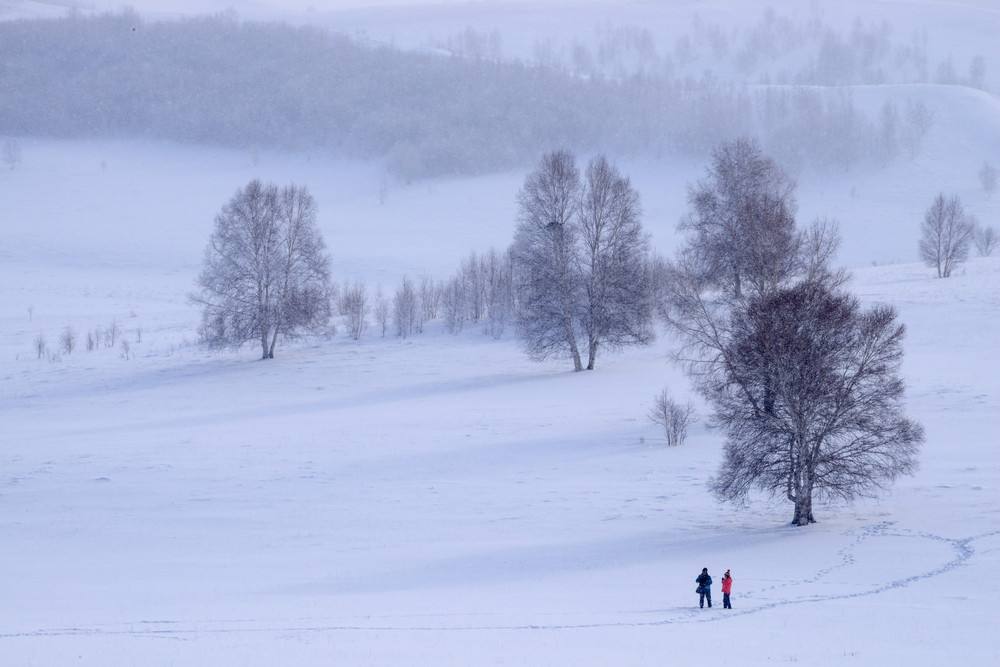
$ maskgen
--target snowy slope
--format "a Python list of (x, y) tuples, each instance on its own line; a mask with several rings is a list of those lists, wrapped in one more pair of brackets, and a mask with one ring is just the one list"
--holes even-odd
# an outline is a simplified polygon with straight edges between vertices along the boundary
[[(854, 285), (866, 300), (895, 302), (909, 328), (906, 365), (911, 411), (929, 430), (921, 470), (881, 500), (819, 510), (820, 523), (806, 530), (786, 527), (787, 505), (761, 501), (744, 510), (718, 505), (703, 488), (719, 457), (719, 438), (699, 425), (686, 447), (668, 451), (643, 416), (651, 396), (666, 383), (683, 395), (685, 382), (664, 360), (668, 341), (606, 360), (595, 373), (571, 374), (560, 363), (531, 364), (510, 341), (494, 342), (474, 331), (455, 337), (433, 332), (413, 340), (311, 341), (289, 346), (273, 364), (181, 347), (167, 353), (148, 335), (136, 360), (122, 361), (111, 351), (79, 353), (59, 364), (20, 360), (4, 367), (2, 490), (4, 609), (0, 614), (0, 651), (18, 664), (267, 664), (282, 663), (570, 664), (690, 664), (708, 650), (723, 665), (789, 661), (810, 664), (938, 664), (957, 655), (989, 665), (1000, 657), (986, 637), (997, 620), (989, 607), (1000, 591), (992, 574), (1000, 562), (1000, 472), (994, 448), (1000, 405), (997, 360), (984, 352), (999, 340), (1000, 262), (980, 259), (950, 281), (937, 281), (915, 264), (860, 270)], [(701, 567), (734, 569), (735, 611), (695, 609), (692, 578)]]
[[(381, 174), (374, 167), (268, 154), (259, 156), (172, 146), (24, 141), (24, 164), (0, 174), (4, 244), (0, 250), (0, 510), (3, 534), (0, 654), (3, 664), (689, 664), (706, 658), (724, 664), (942, 664), (957, 657), (982, 665), (1000, 660), (993, 632), (1000, 530), (995, 434), (1000, 426), (1000, 362), (992, 352), (1000, 338), (1000, 259), (976, 260), (945, 282), (915, 263), (857, 269), (853, 286), (865, 300), (893, 302), (909, 328), (905, 367), (910, 411), (929, 432), (920, 471), (880, 500), (820, 509), (816, 527), (791, 529), (787, 504), (760, 499), (745, 510), (717, 504), (704, 490), (721, 454), (719, 437), (699, 423), (686, 447), (668, 451), (644, 416), (653, 395), (667, 384), (682, 397), (688, 390), (683, 376), (665, 360), (671, 340), (603, 360), (595, 373), (571, 374), (563, 363), (531, 364), (510, 339), (495, 342), (473, 330), (454, 338), (435, 328), (413, 340), (305, 340), (283, 347), (273, 363), (252, 362), (254, 354), (211, 354), (193, 344), (197, 314), (185, 300), (214, 213), (235, 188), (254, 175), (306, 184), (316, 193), (337, 276), (393, 285), (403, 273), (444, 276), (468, 250), (508, 240), (521, 173), (391, 188), (380, 205)], [(954, 140), (932, 134), (927, 157), (882, 171), (827, 177), (800, 174), (802, 218), (829, 213), (842, 218), (848, 264), (914, 257), (918, 216), (937, 188), (960, 191), (981, 219), (995, 218), (996, 205), (975, 192), (974, 168), (984, 157), (950, 152)], [(703, 165), (646, 162), (628, 166), (642, 194), (657, 248), (669, 251), (687, 183)], [(30, 341), (41, 331), (53, 345), (66, 324), (81, 333), (115, 319), (134, 342), (135, 359), (121, 360), (118, 350), (79, 351), (56, 362), (34, 360)], [(696, 610), (693, 579), (702, 566), (734, 569), (734, 612)], [(955, 137), (972, 132), (961, 113), (992, 128), (987, 97), (935, 108), (955, 115)], [(968, 150), (992, 150), (986, 131)]]

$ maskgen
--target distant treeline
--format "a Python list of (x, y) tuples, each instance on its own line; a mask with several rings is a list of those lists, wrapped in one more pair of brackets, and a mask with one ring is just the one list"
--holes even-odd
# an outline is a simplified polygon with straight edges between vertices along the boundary
[(915, 154), (931, 120), (924, 108), (884, 109), (880, 117), (870, 118), (856, 108), (849, 96), (812, 89), (751, 88), (713, 82), (644, 77), (610, 78), (575, 75), (560, 67), (407, 51), (367, 44), (321, 30), (275, 23), (244, 22), (228, 15), (154, 23), (129, 12), (110, 15), (0, 22), (0, 135), (149, 138), (234, 147), (324, 150), (339, 156), (382, 159), (401, 178), (490, 171), (533, 162), (541, 150), (556, 146), (621, 155), (704, 154), (722, 139), (755, 135), (774, 156), (792, 167), (816, 165), (848, 167), (862, 160), (886, 161), (902, 150)]

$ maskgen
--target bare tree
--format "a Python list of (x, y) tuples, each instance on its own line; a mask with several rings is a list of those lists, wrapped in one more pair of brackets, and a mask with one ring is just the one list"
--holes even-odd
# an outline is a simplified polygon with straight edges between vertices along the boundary
[(934, 123), (934, 114), (922, 100), (911, 100), (907, 101), (906, 118), (906, 124), (903, 134), (904, 144), (911, 160), (919, 154), (925, 139)]
[(71, 326), (66, 326), (60, 336), (60, 348), (67, 355), (72, 354), (76, 347), (76, 334)]
[(340, 309), (347, 319), (349, 336), (355, 341), (360, 340), (367, 326), (367, 316), (370, 310), (366, 286), (362, 282), (357, 282), (343, 290), (340, 300)]
[(679, 446), (685, 442), (689, 426), (694, 420), (694, 408), (691, 403), (679, 404), (673, 399), (665, 388), (654, 400), (654, 404), (649, 413), (649, 419), (663, 428), (668, 446)]
[(204, 307), (200, 334), (209, 345), (237, 347), (249, 341), (259, 341), (263, 359), (272, 359), (279, 336), (290, 337), (300, 332), (320, 330), (328, 321), (331, 313), (329, 262), (316, 221), (316, 205), (306, 188), (291, 185), (283, 188), (253, 180), (237, 192), (216, 217), (198, 283), (200, 291), (191, 298)]
[(752, 140), (741, 139), (721, 145), (715, 151), (706, 177), (689, 190), (688, 198), (691, 210), (679, 227), (690, 235), (686, 250), (691, 268), (735, 298), (740, 298), (748, 287), (752, 294), (763, 294), (779, 285), (795, 272), (798, 255), (794, 216), (795, 210), (794, 183)]
[(387, 332), (390, 313), (390, 307), (388, 301), (383, 295), (380, 285), (376, 292), (374, 310), (375, 320), (379, 327), (381, 337), (384, 338)]
[(722, 348), (709, 351), (708, 362), (697, 375), (701, 390), (714, 406), (714, 422), (727, 433), (724, 460), (713, 488), (723, 499), (740, 500), (753, 488), (784, 496), (794, 504), (794, 525), (813, 523), (813, 496), (846, 499), (873, 494), (901, 475), (910, 474), (916, 469), (916, 455), (924, 436), (921, 426), (905, 418), (902, 411), (904, 384), (899, 376), (904, 330), (891, 306), (877, 306), (863, 311), (856, 297), (830, 290), (826, 284), (806, 281), (751, 300), (747, 307), (736, 312)]
[(33, 349), (35, 350), (37, 359), (41, 359), (45, 356), (47, 349), (47, 345), (46, 340), (43, 334), (39, 333), (33, 340)]
[(974, 239), (978, 254), (981, 256), (990, 256), (996, 248), (998, 244), (998, 235), (996, 229), (991, 226), (980, 225), (975, 228)]
[(557, 151), (544, 155), (539, 165), (527, 178), (518, 196), (519, 216), (514, 245), (519, 301), (517, 324), (519, 335), (530, 357), (538, 359), (569, 354), (576, 372), (583, 369), (577, 338), (582, 285), (580, 279), (577, 234), (574, 218), (578, 209), (581, 186), (580, 177), (573, 155), (565, 151)]
[(443, 287), (441, 292), (442, 306), (446, 329), (452, 334), (456, 334), (463, 329), (466, 316), (466, 290), (460, 274), (449, 280)]
[(585, 301), (582, 311), (582, 328), (586, 334), (588, 345), (587, 370), (593, 370), (599, 347), (618, 348), (625, 345), (646, 344), (653, 338), (651, 285), (647, 271), (648, 239), (642, 229), (639, 196), (629, 181), (603, 156), (597, 156), (587, 166), (579, 211), (579, 236), (582, 243), (581, 259)]
[(922, 226), (922, 235), (919, 245), (920, 256), (928, 266), (935, 267), (939, 278), (948, 278), (956, 267), (967, 259), (974, 229), (974, 225), (966, 214), (958, 196), (946, 197), (940, 193), (927, 211)]
[(129, 361), (132, 357), (132, 352), (131, 345), (127, 339), (123, 338), (120, 345), (121, 356), (123, 360)]
[(846, 274), (834, 272), (831, 266), (841, 243), (841, 239), (838, 222), (828, 218), (819, 218), (808, 227), (800, 232), (798, 245), (799, 251), (799, 276), (806, 280), (813, 281), (832, 281), (841, 284), (846, 280)]
[(511, 250), (501, 253), (492, 248), (481, 259), (481, 271), (485, 291), (484, 304), (484, 332), (495, 338), (500, 338), (514, 314), (513, 256)]
[(22, 152), (20, 144), (17, 139), (9, 138), (4, 141), (2, 149), (2, 158), (4, 163), (11, 170), (15, 169), (22, 161)]
[(92, 352), (99, 344), (96, 339), (95, 335), (93, 331), (88, 331), (86, 337), (85, 343), (85, 347), (87, 352)]
[(432, 278), (426, 275), (421, 278), (419, 290), (420, 314), (422, 322), (431, 321), (437, 319), (440, 302), (440, 293)]
[(406, 338), (418, 332), (419, 320), (417, 294), (412, 281), (405, 275), (393, 298), (393, 321), (397, 336)]
[(120, 327), (116, 319), (113, 319), (104, 332), (104, 336), (105, 343), (108, 348), (114, 348), (121, 331)]
[(984, 162), (978, 173), (979, 180), (982, 188), (989, 197), (995, 192), (998, 182), (998, 170), (988, 162)]

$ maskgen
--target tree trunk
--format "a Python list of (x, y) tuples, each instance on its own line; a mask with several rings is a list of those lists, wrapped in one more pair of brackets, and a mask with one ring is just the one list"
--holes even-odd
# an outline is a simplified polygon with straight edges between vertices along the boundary
[(278, 335), (278, 331), (275, 327), (272, 337), (268, 353), (268, 358), (273, 360), (274, 356), (274, 352)]
[(795, 500), (795, 509), (792, 524), (798, 526), (805, 526), (811, 523), (815, 523), (812, 511), (812, 489), (803, 487), (799, 491)]
[(261, 337), (262, 355), (261, 360), (265, 360), (269, 358), (268, 332), (265, 330), (261, 332)]
[(574, 371), (577, 372), (582, 371), (583, 367), (578, 347), (574, 338), (571, 338), (570, 341), (571, 355), (573, 360), (574, 367)]
[(598, 342), (595, 338), (589, 342), (588, 359), (587, 370), (593, 370), (595, 363), (598, 346)]
[(579, 350), (571, 321), (566, 321), (564, 324), (565, 333), (570, 349), (570, 351), (574, 366), (574, 371), (578, 372), (583, 370), (583, 367)]

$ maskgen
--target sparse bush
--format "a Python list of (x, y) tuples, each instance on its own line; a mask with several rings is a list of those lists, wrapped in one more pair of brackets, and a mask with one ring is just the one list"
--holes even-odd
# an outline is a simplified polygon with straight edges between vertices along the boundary
[(33, 340), (33, 347), (39, 360), (45, 356), (47, 348), (46, 340), (43, 334), (39, 333)]
[(124, 360), (129, 361), (132, 357), (131, 346), (127, 339), (122, 339), (120, 344), (121, 356)]
[(996, 229), (991, 226), (980, 225), (975, 229), (974, 240), (977, 251), (980, 256), (990, 256), (996, 248), (998, 244), (998, 235)]
[(114, 318), (105, 331), (103, 337), (108, 348), (114, 348), (121, 333), (121, 329), (120, 326)]
[(662, 427), (667, 441), (667, 445), (672, 447), (684, 444), (686, 439), (689, 426), (695, 421), (694, 408), (690, 402), (682, 405), (674, 401), (667, 390), (663, 390), (655, 399), (649, 414), (650, 420)]
[(93, 331), (88, 331), (86, 335), (85, 347), (87, 352), (92, 352), (96, 348), (98, 344), (97, 339)]
[(67, 355), (72, 354), (76, 347), (76, 334), (72, 327), (67, 326), (63, 331), (60, 337), (60, 349)]

